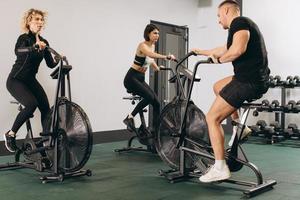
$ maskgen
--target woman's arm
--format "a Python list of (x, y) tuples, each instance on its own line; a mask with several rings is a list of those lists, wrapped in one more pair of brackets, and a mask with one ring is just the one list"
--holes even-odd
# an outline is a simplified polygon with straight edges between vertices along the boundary
[(154, 61), (150, 64), (155, 71), (159, 71), (160, 69), (155, 61)]
[(162, 59), (166, 59), (169, 57), (166, 55), (164, 55), (156, 53), (149, 48), (146, 44), (142, 43), (141, 43), (138, 48), (138, 50), (144, 54), (144, 55), (149, 57), (151, 58)]
[(29, 38), (28, 39), (27, 35), (23, 34), (22, 36), (21, 34), (17, 40), (15, 47), (15, 54), (18, 56), (29, 53), (35, 50), (34, 46), (30, 45)]
[[(53, 59), (52, 55), (48, 49), (46, 47), (44, 50), (44, 58), (48, 67), (50, 68), (54, 68), (59, 62), (57, 62)], [(45, 42), (48, 47), (49, 45), (49, 44), (47, 40), (44, 40), (44, 42)]]

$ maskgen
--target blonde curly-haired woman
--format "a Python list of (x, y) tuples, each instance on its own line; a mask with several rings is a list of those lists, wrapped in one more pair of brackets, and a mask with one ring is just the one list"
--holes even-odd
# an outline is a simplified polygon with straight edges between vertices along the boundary
[(40, 36), (45, 24), (46, 12), (35, 9), (29, 9), (24, 15), (22, 21), (22, 29), (23, 33), (18, 38), (15, 47), (16, 60), (8, 77), (6, 86), (11, 95), (24, 106), (23, 110), (18, 113), (10, 131), (4, 134), (5, 144), (8, 151), (13, 152), (17, 150), (16, 141), (16, 134), (20, 127), (32, 116), (37, 107), (41, 113), (41, 119), (42, 125), (46, 116), (50, 109), (47, 96), (43, 88), (36, 78), (39, 66), (42, 60), (45, 59), (47, 66), (53, 69), (57, 64), (46, 47), (50, 45), (47, 40)]

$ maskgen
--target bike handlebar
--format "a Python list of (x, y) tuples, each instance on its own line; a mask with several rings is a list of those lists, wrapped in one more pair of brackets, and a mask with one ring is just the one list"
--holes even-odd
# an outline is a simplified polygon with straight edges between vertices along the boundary
[(50, 53), (52, 53), (55, 57), (55, 59), (61, 61), (65, 61), (67, 65), (68, 63), (66, 56), (63, 56), (57, 52), (57, 51), (52, 48), (48, 46), (44, 47), (47, 48)]
[[(160, 70), (165, 70), (165, 71), (169, 70), (171, 71), (173, 75), (178, 74), (182, 74), (190, 80), (195, 80), (199, 81), (201, 79), (195, 75), (195, 78), (193, 74), (195, 73), (197, 73), (190, 70), (182, 64), (183, 62), (191, 56), (195, 56), (198, 55), (194, 52), (192, 51), (188, 53), (179, 61), (175, 59), (176, 60), (172, 60), (177, 63), (176, 66), (176, 74), (172, 68), (160, 68)], [(196, 63), (194, 70), (197, 70), (199, 64), (209, 64), (213, 63), (212, 57), (211, 59), (210, 57), (205, 60), (201, 60)], [(178, 67), (182, 66), (181, 67), (181, 68)]]
[[(63, 56), (57, 52), (57, 51), (52, 48), (48, 46), (45, 46), (45, 50), (46, 49), (51, 53), (54, 55), (55, 60), (64, 61), (67, 63), (67, 58), (64, 56)], [(39, 49), (39, 45), (36, 44), (30, 47), (22, 47), (17, 49), (17, 52), (20, 53), (26, 53), (31, 52), (35, 50), (38, 50)]]
[(176, 71), (178, 71), (179, 66), (187, 59), (191, 56), (193, 55), (194, 56), (198, 55), (194, 52), (192, 51), (190, 52), (184, 56), (181, 60), (178, 61), (176, 59), (175, 63), (177, 61), (177, 63), (176, 67)]
[(165, 68), (160, 68), (160, 70), (166, 70), (164, 71), (168, 70), (172, 71), (172, 68), (168, 68), (164, 67)]

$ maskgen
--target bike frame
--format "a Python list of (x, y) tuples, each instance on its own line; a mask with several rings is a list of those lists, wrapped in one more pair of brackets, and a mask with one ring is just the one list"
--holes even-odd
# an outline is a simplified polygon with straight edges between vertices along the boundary
[[(73, 172), (69, 172), (63, 173), (59, 171), (58, 162), (58, 149), (59, 125), (58, 121), (59, 117), (58, 108), (60, 102), (62, 98), (66, 98), (65, 94), (66, 92), (65, 82), (65, 78), (67, 78), (68, 90), (68, 98), (71, 102), (71, 92), (70, 77), (69, 72), (72, 68), (72, 66), (68, 64), (67, 58), (64, 56), (62, 56), (53, 49), (47, 46), (46, 48), (55, 56), (55, 59), (59, 60), (59, 65), (50, 76), (54, 79), (58, 79), (53, 107), (52, 118), (51, 125), (49, 133), (44, 133), (44, 136), (51, 136), (49, 146), (37, 147), (33, 141), (33, 149), (26, 153), (29, 155), (41, 152), (47, 150), (54, 150), (53, 163), (53, 169), (44, 169), (41, 165), (40, 161), (29, 161), (19, 162), (20, 154), (24, 153), (23, 150), (17, 150), (15, 154), (15, 163), (8, 163), (0, 166), (1, 170), (11, 169), (28, 168), (34, 169), (38, 171), (46, 171), (51, 174), (39, 178), (44, 183), (55, 180), (63, 181), (65, 179), (63, 178), (82, 176), (84, 175), (91, 176), (91, 170), (81, 170)], [(26, 122), (27, 134), (25, 139), (32, 141), (34, 140), (31, 126), (29, 118)], [(26, 49), (22, 49), (23, 52), (30, 51), (30, 47)], [(68, 164), (68, 155), (64, 155), (66, 156), (66, 164)]]
[[(201, 60), (196, 63), (191, 75), (189, 72), (188, 76), (190, 83), (187, 95), (185, 94), (183, 85), (179, 76), (179, 70), (182, 63), (189, 57), (196, 54), (191, 52), (184, 57), (176, 66), (176, 72), (177, 80), (180, 86), (180, 94), (182, 94), (179, 98), (180, 100), (184, 100), (185, 104), (183, 108), (183, 114), (179, 131), (175, 134), (180, 137), (176, 146), (180, 150), (180, 154), (179, 171), (160, 171), (161, 175), (165, 176), (169, 181), (174, 182), (200, 176), (200, 174), (193, 172), (186, 168), (186, 152), (198, 155), (214, 161), (213, 151), (212, 147), (208, 143), (207, 145), (201, 144), (191, 139), (186, 137), (186, 133), (185, 131), (187, 112), (188, 106), (191, 99), (192, 89), (193, 91), (194, 82), (200, 81), (196, 76), (197, 70), (200, 64), (208, 64), (213, 62), (210, 58), (206, 60)], [(232, 147), (226, 152), (225, 156), (227, 159), (240, 164), (248, 167), (254, 172), (257, 179), (257, 183), (230, 179), (221, 181), (224, 182), (236, 184), (250, 187), (250, 189), (245, 190), (243, 193), (249, 197), (257, 194), (267, 189), (272, 188), (272, 186), (276, 184), (276, 180), (270, 180), (264, 181), (261, 173), (257, 167), (253, 163), (249, 162), (240, 144), (242, 133), (245, 127), (245, 123), (249, 114), (250, 110), (254, 108), (257, 109), (260, 104), (252, 104), (248, 103), (250, 104), (245, 104), (245, 106), (241, 121), (238, 127)], [(199, 151), (186, 147), (184, 143), (188, 142), (199, 149), (203, 149), (204, 152)]]

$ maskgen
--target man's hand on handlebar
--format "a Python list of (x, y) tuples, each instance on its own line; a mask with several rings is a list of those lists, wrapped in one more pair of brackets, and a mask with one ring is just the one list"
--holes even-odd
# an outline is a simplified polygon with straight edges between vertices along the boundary
[(174, 60), (175, 62), (176, 58), (173, 54), (171, 54), (165, 57), (167, 58), (165, 59), (170, 60)]
[(219, 57), (218, 59), (215, 55), (210, 55), (209, 58), (211, 62), (212, 63), (217, 64), (221, 64), (220, 59), (219, 61)]
[(192, 48), (190, 52), (194, 54), (195, 55), (199, 55), (199, 52), (197, 48), (193, 48), (193, 50)]

